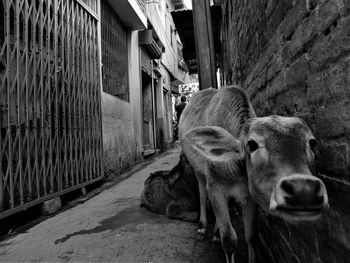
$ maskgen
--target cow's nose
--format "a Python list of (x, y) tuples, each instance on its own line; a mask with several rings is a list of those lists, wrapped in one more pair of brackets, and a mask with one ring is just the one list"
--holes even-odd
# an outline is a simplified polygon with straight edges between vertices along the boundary
[(276, 185), (275, 194), (276, 208), (289, 209), (293, 210), (316, 209), (320, 209), (325, 208), (328, 204), (328, 199), (326, 189), (322, 181), (314, 176), (308, 175), (299, 174), (295, 174), (290, 176), (282, 178)]
[(293, 206), (302, 206), (323, 205), (323, 196), (319, 194), (321, 188), (321, 184), (318, 180), (304, 179), (294, 179), (288, 180), (288, 179), (282, 181), (280, 186), (282, 191), (285, 196), (286, 204)]

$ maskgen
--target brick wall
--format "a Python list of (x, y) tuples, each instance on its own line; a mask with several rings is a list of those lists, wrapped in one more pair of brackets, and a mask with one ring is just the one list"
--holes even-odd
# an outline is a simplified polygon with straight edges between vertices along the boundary
[(326, 184), (330, 199), (331, 211), (317, 224), (290, 225), (279, 219), (261, 213), (260, 222), (261, 236), (261, 246), (266, 248), (265, 253), (266, 262), (282, 263), (287, 262), (323, 262), (327, 263), (340, 262), (350, 262), (350, 116), (350, 0), (225, 0), (223, 6), (223, 24), (224, 76), (227, 84), (234, 83), (240, 84), (247, 90), (258, 116), (277, 114), (287, 116), (298, 116), (307, 121), (319, 142), (317, 153), (317, 166), (323, 180)]

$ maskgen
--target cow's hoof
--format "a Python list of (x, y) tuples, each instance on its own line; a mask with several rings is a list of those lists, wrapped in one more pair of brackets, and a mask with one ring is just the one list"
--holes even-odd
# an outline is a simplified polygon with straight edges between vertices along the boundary
[(216, 236), (214, 236), (212, 240), (213, 243), (220, 243), (221, 242), (220, 237)]
[(198, 229), (197, 236), (197, 240), (203, 241), (205, 238), (206, 233), (206, 229), (202, 228), (203, 229)]

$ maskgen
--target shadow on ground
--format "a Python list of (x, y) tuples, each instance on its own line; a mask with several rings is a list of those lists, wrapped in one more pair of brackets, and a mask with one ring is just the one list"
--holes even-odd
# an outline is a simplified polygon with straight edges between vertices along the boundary
[(168, 219), (161, 215), (151, 212), (144, 208), (139, 206), (132, 206), (134, 207), (129, 207), (121, 211), (115, 215), (109, 218), (102, 220), (97, 227), (90, 229), (77, 231), (69, 234), (55, 241), (55, 244), (62, 243), (74, 236), (81, 235), (86, 235), (90, 234), (99, 233), (109, 230), (113, 232), (114, 231), (119, 228), (126, 225), (137, 225), (146, 223), (149, 224), (164, 224), (169, 223)]

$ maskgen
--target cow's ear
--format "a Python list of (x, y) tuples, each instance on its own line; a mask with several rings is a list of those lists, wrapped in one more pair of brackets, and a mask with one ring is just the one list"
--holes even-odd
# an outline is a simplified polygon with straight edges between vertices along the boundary
[(199, 154), (207, 160), (217, 162), (223, 162), (241, 160), (244, 156), (243, 151), (243, 147), (241, 146), (241, 142), (224, 129), (219, 127), (213, 126), (205, 126), (192, 129), (185, 135), (182, 144), (184, 148), (185, 152), (189, 151), (197, 155)]

